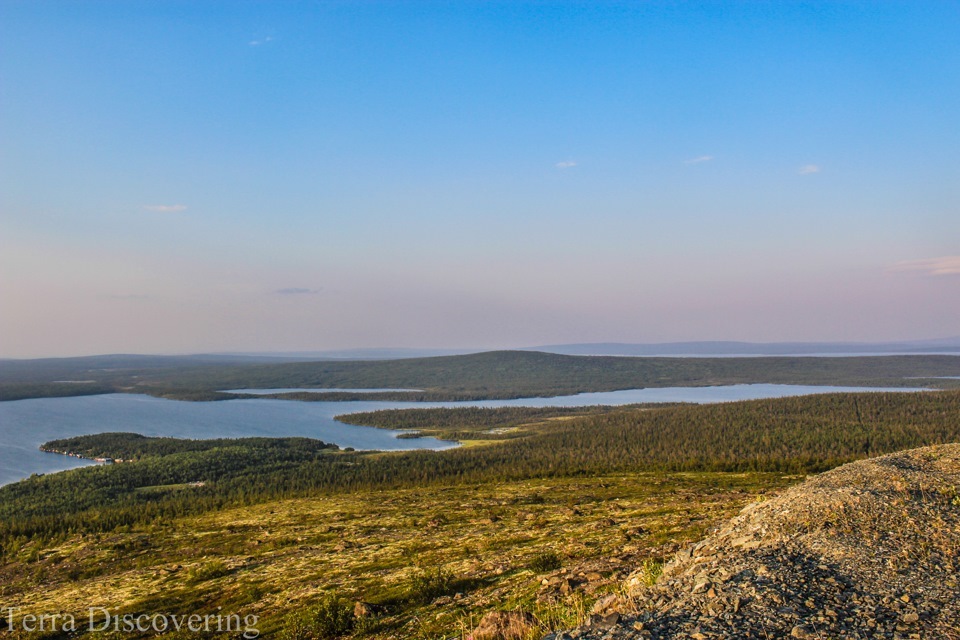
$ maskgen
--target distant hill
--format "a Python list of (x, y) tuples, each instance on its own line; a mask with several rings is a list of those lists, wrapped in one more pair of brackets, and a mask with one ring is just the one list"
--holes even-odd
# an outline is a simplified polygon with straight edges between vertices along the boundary
[(247, 356), (220, 354), (179, 355), (173, 356), (129, 354), (109, 354), (101, 355), (58, 358), (24, 359), (0, 359), (0, 383), (10, 381), (21, 382), (48, 382), (59, 380), (74, 383), (87, 381), (76, 378), (94, 378), (98, 380), (105, 375), (113, 377), (132, 371), (151, 371), (186, 367), (248, 365), (287, 362), (292, 359), (273, 356)]
[[(363, 395), (363, 399), (426, 401), (489, 399), (563, 395), (648, 387), (699, 386), (758, 383), (863, 386), (956, 386), (956, 381), (936, 378), (960, 377), (959, 355), (898, 355), (882, 357), (621, 357), (577, 356), (528, 351), (499, 351), (464, 355), (382, 360), (345, 360), (261, 359), (227, 356), (166, 357), (154, 356), (111, 356), (43, 361), (13, 361), (0, 363), (0, 400), (122, 392), (146, 393), (163, 397), (188, 400), (222, 400), (240, 397), (217, 392), (224, 389), (308, 388), (325, 389), (415, 389), (419, 392), (394, 391)], [(331, 398), (286, 397), (299, 400)]]
[(933, 340), (876, 343), (856, 342), (784, 342), (766, 343), (727, 341), (705, 341), (654, 343), (580, 343), (538, 346), (523, 349), (567, 355), (652, 356), (782, 356), (847, 355), (953, 353), (960, 354), (960, 337)]
[(351, 349), (275, 352), (244, 352), (221, 354), (214, 355), (248, 357), (264, 357), (305, 360), (381, 360), (419, 358), (471, 354), (483, 351), (479, 349), (404, 348), (357, 348)]

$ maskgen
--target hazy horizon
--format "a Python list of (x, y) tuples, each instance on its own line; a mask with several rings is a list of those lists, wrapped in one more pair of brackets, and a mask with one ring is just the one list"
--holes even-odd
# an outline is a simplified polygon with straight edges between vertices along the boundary
[(897, 342), (960, 336), (960, 38), (960, 9), (955, 3), (752, 3), (412, 2), (408, 3), (66, 2), (0, 0), (0, 357), (25, 358), (97, 354), (322, 351), (363, 348), (490, 349), (598, 342), (649, 343), (727, 340), (757, 342)]
[(128, 356), (167, 357), (245, 357), (305, 359), (309, 358), (343, 360), (413, 358), (472, 354), (496, 351), (535, 351), (571, 355), (603, 355), (653, 357), (731, 357), (776, 356), (925, 355), (960, 355), (960, 337), (945, 337), (935, 339), (895, 341), (891, 342), (820, 342), (683, 341), (658, 343), (634, 343), (606, 342), (541, 345), (517, 345), (482, 348), (458, 347), (433, 348), (411, 347), (361, 347), (324, 350), (253, 351), (129, 353), (81, 353), (70, 355), (43, 356), (36, 358), (15, 358), (0, 354), (0, 361), (68, 358)]

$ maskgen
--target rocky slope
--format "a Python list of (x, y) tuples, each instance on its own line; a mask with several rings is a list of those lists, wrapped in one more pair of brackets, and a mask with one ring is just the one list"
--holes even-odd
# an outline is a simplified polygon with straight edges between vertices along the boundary
[(645, 586), (640, 574), (627, 581), (626, 595), (601, 603), (587, 627), (547, 635), (544, 640), (663, 638), (900, 638), (960, 639), (960, 494), (960, 443), (917, 449), (848, 464), (813, 478), (768, 501), (752, 504), (723, 528), (692, 547), (679, 551), (654, 586)]

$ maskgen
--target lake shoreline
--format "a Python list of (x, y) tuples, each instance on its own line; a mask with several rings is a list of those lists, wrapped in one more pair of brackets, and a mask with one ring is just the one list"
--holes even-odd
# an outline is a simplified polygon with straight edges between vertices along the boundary
[(136, 432), (146, 436), (198, 439), (260, 437), (308, 437), (363, 451), (400, 451), (416, 449), (444, 450), (460, 446), (458, 442), (431, 437), (413, 438), (410, 429), (387, 429), (375, 426), (349, 424), (337, 420), (337, 416), (387, 409), (418, 409), (471, 406), (479, 407), (540, 406), (615, 406), (659, 402), (684, 402), (709, 403), (838, 392), (917, 392), (923, 389), (908, 387), (843, 387), (824, 385), (773, 385), (755, 384), (690, 387), (659, 387), (547, 397), (449, 402), (415, 402), (368, 400), (325, 402), (299, 402), (259, 396), (228, 402), (187, 402), (129, 393), (34, 399), (0, 404), (0, 482), (0, 486), (21, 480), (34, 473), (50, 473), (77, 467), (53, 463), (46, 453), (37, 449), (43, 443), (62, 438), (106, 432)]

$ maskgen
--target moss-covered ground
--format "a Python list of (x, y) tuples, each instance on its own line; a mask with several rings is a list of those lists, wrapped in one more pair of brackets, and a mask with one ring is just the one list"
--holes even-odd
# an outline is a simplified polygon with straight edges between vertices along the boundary
[[(294, 624), (293, 617), (331, 600), (351, 610), (344, 625), (346, 636), (361, 638), (462, 638), (487, 611), (523, 609), (536, 615), (542, 631), (577, 624), (600, 595), (618, 590), (627, 573), (647, 560), (665, 557), (679, 544), (696, 539), (757, 497), (797, 481), (799, 477), (756, 473), (636, 473), (583, 478), (560, 478), (363, 492), (272, 502), (172, 519), (144, 527), (93, 535), (70, 535), (54, 546), (27, 542), (0, 571), (0, 601), (6, 607), (23, 607), (17, 614), (70, 613), (86, 626), (87, 607), (104, 607), (113, 613), (188, 614), (232, 613), (258, 616), (257, 628), (266, 637), (310, 638), (311, 630)], [(373, 614), (354, 618), (351, 609), (356, 601), (373, 604)], [(26, 634), (17, 626), (19, 636), (58, 637), (49, 631)]]

